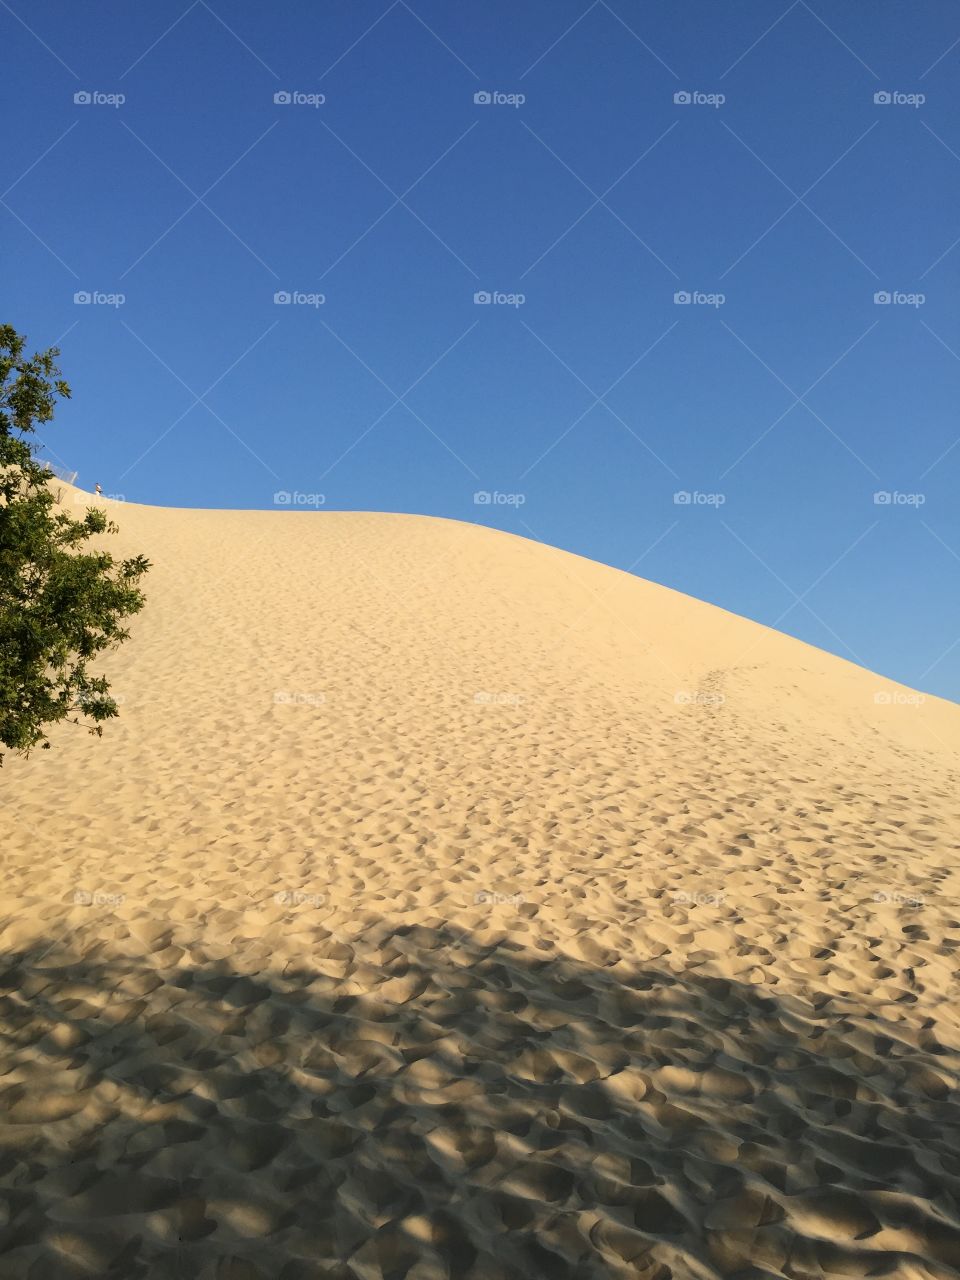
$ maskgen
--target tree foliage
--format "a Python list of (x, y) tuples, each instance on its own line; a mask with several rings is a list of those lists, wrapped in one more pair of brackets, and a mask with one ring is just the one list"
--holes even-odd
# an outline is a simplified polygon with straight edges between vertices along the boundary
[(129, 637), (122, 621), (142, 608), (145, 600), (138, 583), (150, 564), (143, 556), (118, 561), (102, 548), (102, 535), (119, 532), (103, 510), (88, 508), (79, 520), (62, 506), (53, 475), (36, 460), (35, 426), (52, 420), (57, 399), (71, 396), (57, 365), (58, 347), (25, 357), (25, 338), (10, 325), (0, 325), (0, 745), (25, 755), (37, 744), (49, 749), (46, 726), (66, 719), (100, 736), (101, 722), (119, 713), (105, 677), (91, 673), (90, 665), (102, 651), (114, 648)]

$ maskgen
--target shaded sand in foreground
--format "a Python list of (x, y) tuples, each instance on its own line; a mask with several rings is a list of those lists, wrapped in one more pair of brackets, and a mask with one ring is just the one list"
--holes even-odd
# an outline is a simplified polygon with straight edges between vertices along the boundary
[(0, 1276), (300, 1280), (304, 1278), (689, 1277), (960, 1276), (960, 855), (960, 712), (786, 637), (645, 581), (516, 537), (453, 522), (392, 515), (175, 511), (111, 503), (123, 528), (114, 550), (149, 555), (148, 604), (124, 650), (106, 661), (123, 717), (98, 741), (63, 725), (51, 750), (0, 772), (4, 836), (0, 950)]

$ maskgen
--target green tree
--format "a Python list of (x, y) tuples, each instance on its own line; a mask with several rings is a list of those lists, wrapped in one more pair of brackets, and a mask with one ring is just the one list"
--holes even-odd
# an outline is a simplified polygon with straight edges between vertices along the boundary
[(119, 531), (103, 510), (89, 509), (78, 520), (59, 505), (53, 475), (35, 459), (34, 425), (51, 421), (57, 398), (71, 395), (57, 365), (58, 347), (25, 358), (25, 338), (10, 325), (0, 325), (0, 745), (25, 755), (38, 743), (49, 749), (45, 727), (64, 720), (85, 726), (91, 733), (102, 734), (101, 722), (119, 713), (106, 679), (90, 672), (89, 665), (102, 651), (117, 647), (130, 635), (121, 623), (144, 606), (139, 580), (150, 567), (144, 556), (118, 561), (102, 548), (101, 536)]

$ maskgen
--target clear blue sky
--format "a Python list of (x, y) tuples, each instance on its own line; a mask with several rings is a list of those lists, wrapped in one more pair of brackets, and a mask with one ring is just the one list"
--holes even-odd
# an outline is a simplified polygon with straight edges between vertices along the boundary
[[(249, 0), (144, 3), (0, 2), (4, 104), (2, 315), (40, 348), (59, 341), (74, 397), (45, 436), (52, 456), (126, 499), (165, 505), (272, 508), (276, 492), (336, 509), (405, 510), (489, 523), (607, 562), (767, 623), (924, 690), (960, 697), (960, 312), (959, 12), (954, 4), (804, 0), (596, 0), (360, 0), (263, 5)], [(525, 296), (522, 304), (473, 302), (480, 291)], [(273, 302), (277, 292), (324, 296), (322, 304)], [(522, 495), (523, 502), (474, 503), (475, 492)], [(83, 293), (126, 296), (122, 305), (74, 302)], [(678, 291), (726, 300), (675, 303)], [(678, 504), (676, 492), (723, 497)], [(326, 99), (274, 102), (277, 93)], [(877, 305), (878, 291), (908, 299)]]

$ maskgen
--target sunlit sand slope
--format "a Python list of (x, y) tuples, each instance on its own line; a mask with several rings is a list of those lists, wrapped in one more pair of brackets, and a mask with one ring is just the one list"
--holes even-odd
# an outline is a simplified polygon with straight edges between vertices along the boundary
[[(114, 552), (147, 554), (154, 564), (129, 644), (103, 661), (122, 711), (99, 740), (68, 724), (55, 729), (53, 750), (4, 762), (0, 988), (0, 1278), (127, 1277), (215, 1280), (587, 1278), (960, 1277), (960, 710), (739, 617), (632, 576), (514, 536), (451, 521), (386, 514), (169, 510), (106, 502), (121, 525)], [(61, 485), (72, 510), (88, 497)]]

